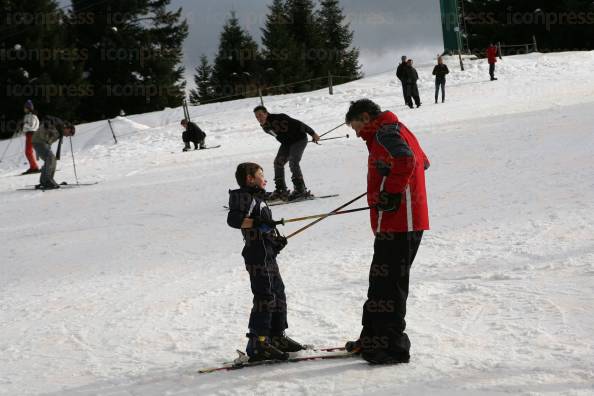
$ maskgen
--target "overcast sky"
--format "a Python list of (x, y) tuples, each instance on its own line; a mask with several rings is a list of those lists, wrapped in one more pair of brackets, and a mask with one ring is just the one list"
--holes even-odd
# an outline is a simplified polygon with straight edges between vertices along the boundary
[[(341, 5), (354, 33), (354, 45), (361, 50), (360, 62), (366, 76), (393, 69), (403, 54), (415, 59), (417, 64), (434, 60), (436, 55), (443, 50), (439, 0), (341, 0)], [(184, 62), (189, 89), (193, 87), (194, 68), (199, 62), (200, 55), (204, 53), (212, 60), (217, 52), (220, 32), (231, 11), (235, 10), (241, 24), (253, 37), (260, 44), (261, 28), (264, 24), (271, 0), (172, 0), (170, 8), (175, 9), (183, 7), (183, 17), (187, 19), (189, 26), (189, 35), (184, 45)], [(63, 5), (68, 5), (70, 0), (58, 0)]]
[[(341, 4), (354, 32), (354, 45), (362, 51), (360, 61), (366, 75), (391, 70), (403, 54), (416, 59), (417, 63), (434, 59), (435, 55), (443, 50), (440, 16), (439, 0), (341, 0)], [(183, 7), (183, 13), (189, 24), (189, 35), (185, 43), (185, 59), (186, 73), (191, 76), (202, 52), (212, 60), (217, 51), (220, 32), (231, 11), (235, 10), (242, 26), (260, 43), (261, 29), (265, 22), (268, 6), (273, 0), (172, 0), (171, 8)]]

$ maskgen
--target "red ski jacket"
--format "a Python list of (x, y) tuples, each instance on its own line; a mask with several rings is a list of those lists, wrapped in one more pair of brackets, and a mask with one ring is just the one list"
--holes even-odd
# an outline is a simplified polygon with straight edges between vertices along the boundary
[[(369, 152), (368, 163), (368, 204), (372, 207), (370, 211), (371, 225), (374, 234), (382, 232), (404, 232), (429, 230), (429, 223), (425, 181), (425, 170), (429, 168), (429, 161), (412, 132), (398, 120), (397, 116), (387, 110), (360, 131), (360, 136), (366, 141)], [(401, 195), (400, 205), (396, 211), (390, 212), (381, 211), (374, 207), (379, 202), (379, 195), (381, 191)]]
[(488, 62), (489, 64), (493, 64), (497, 63), (497, 58), (498, 50), (496, 46), (492, 46), (487, 48), (487, 52)]

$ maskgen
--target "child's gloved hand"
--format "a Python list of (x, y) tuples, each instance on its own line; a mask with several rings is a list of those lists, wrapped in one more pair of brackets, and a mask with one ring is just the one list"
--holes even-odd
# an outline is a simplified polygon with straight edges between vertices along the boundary
[(253, 220), (253, 228), (259, 228), (263, 225), (268, 227), (273, 228), (280, 224), (282, 224), (282, 221), (275, 221), (271, 219), (266, 219), (259, 217), (254, 217)]

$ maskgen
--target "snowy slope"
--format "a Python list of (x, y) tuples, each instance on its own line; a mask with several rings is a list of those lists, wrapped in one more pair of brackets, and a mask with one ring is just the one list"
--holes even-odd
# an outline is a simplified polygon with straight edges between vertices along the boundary
[[(241, 234), (226, 226), (225, 205), (237, 163), (250, 160), (262, 163), (270, 181), (277, 142), (260, 131), (251, 111), (258, 101), (251, 99), (192, 108), (191, 115), (207, 133), (209, 144), (222, 143), (222, 149), (180, 154), (181, 108), (112, 120), (118, 139), (115, 146), (106, 121), (79, 126), (73, 140), (80, 182), (101, 181), (95, 186), (43, 193), (13, 190), (36, 181), (36, 176), (13, 177), (24, 169), (21, 140), (0, 143), (0, 154), (7, 150), (0, 169), (0, 240), (0, 395), (123, 395), (380, 394), (593, 394), (594, 390), (594, 172), (594, 51), (508, 57), (498, 64), (498, 82), (488, 82), (488, 66), (482, 61), (469, 62), (464, 73), (451, 58), (446, 104), (433, 105), (432, 65), (420, 65), (422, 108), (406, 109), (392, 72), (336, 87), (334, 97), (323, 91), (265, 99), (272, 112), (286, 112), (307, 122), (320, 133), (342, 123), (349, 101), (368, 96), (394, 112), (415, 132), (433, 164), (427, 174), (432, 230), (426, 234), (412, 272), (407, 331), (414, 345), (410, 365), (372, 368), (360, 360), (313, 362), (198, 376), (195, 370), (231, 358), (236, 348), (243, 348), (251, 297), (241, 254)], [(306, 343), (336, 346), (358, 335), (373, 241), (366, 213), (331, 218), (291, 240), (279, 259), (289, 301), (289, 334)], [(308, 186), (316, 193), (339, 192), (341, 197), (272, 208), (276, 218), (323, 213), (365, 191), (366, 147), (353, 137), (307, 148), (302, 165)], [(68, 144), (56, 180), (74, 181)], [(344, 126), (334, 136), (352, 132)], [(287, 234), (300, 225), (286, 226)]]

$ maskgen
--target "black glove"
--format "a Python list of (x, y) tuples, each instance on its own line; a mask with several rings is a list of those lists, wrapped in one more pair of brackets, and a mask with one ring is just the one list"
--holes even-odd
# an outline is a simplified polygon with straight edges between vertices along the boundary
[(387, 212), (392, 212), (397, 210), (400, 206), (402, 197), (401, 193), (392, 194), (385, 191), (381, 191), (378, 198), (379, 198), (376, 207), (379, 210)]
[(262, 225), (264, 225), (268, 226), (274, 229), (277, 225), (282, 224), (282, 221), (275, 221), (271, 219), (265, 219), (261, 217), (254, 217), (253, 220), (253, 228), (258, 228)]

